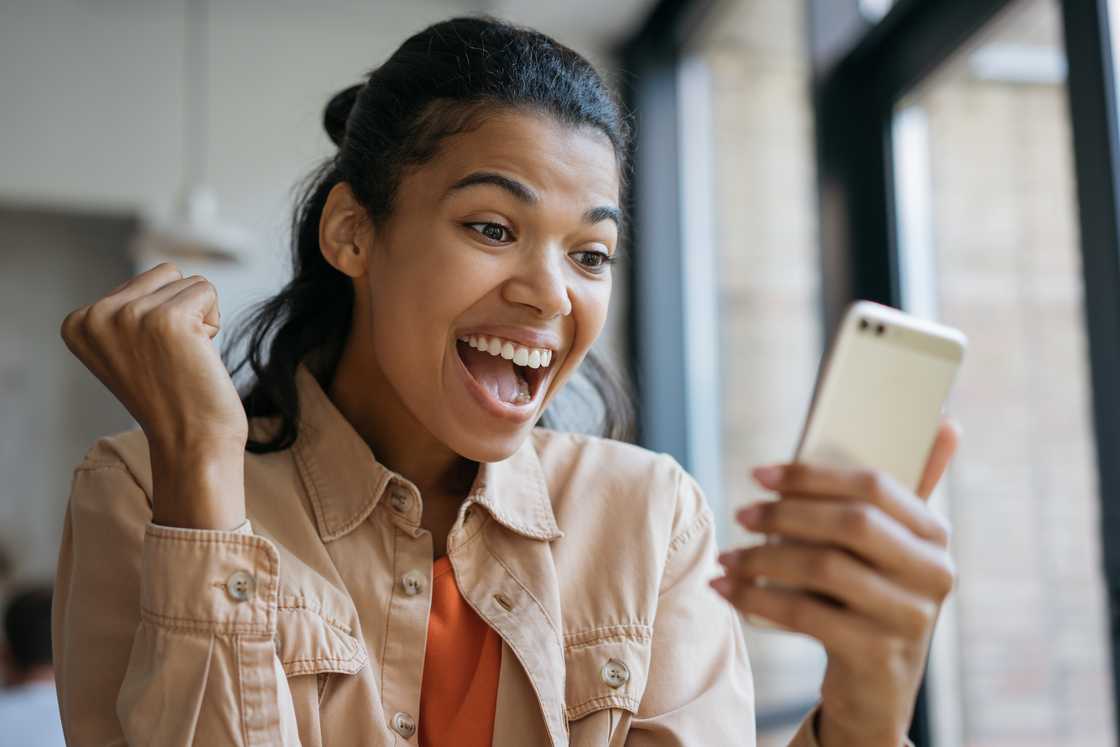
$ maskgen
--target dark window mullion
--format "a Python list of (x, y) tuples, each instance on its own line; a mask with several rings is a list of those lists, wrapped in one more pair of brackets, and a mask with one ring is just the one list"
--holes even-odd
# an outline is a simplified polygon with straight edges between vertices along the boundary
[(1117, 181), (1120, 171), (1115, 82), (1107, 0), (1063, 0), (1062, 5), (1068, 75), (1068, 91), (1072, 125), (1084, 283), (1084, 303), (1088, 333), (1101, 514), (1101, 542), (1109, 603), (1114, 705), (1120, 690), (1120, 458), (1120, 326), (1120, 191)]

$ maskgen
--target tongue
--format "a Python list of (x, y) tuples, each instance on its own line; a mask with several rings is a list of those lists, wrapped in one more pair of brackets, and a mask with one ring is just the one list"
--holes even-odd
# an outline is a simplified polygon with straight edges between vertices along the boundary
[(528, 400), (528, 385), (516, 368), (512, 361), (471, 348), (464, 344), (459, 344), (459, 353), (467, 368), (475, 379), (497, 399), (507, 403), (514, 403), (520, 399)]

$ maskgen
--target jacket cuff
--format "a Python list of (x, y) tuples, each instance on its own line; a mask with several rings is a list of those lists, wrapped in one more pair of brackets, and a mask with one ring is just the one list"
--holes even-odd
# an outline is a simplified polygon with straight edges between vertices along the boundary
[[(818, 737), (817, 728), (817, 718), (822, 704), (818, 702), (803, 720), (799, 729), (793, 738), (790, 743), (790, 747), (821, 747)], [(913, 742), (908, 738), (904, 738), (903, 747), (914, 747)]]
[(226, 531), (174, 528), (148, 523), (143, 544), (140, 605), (142, 619), (161, 628), (200, 633), (252, 634), (270, 637), (275, 633), (279, 582), (279, 562), (277, 550), (269, 540), (252, 534), (247, 522), (234, 530)]

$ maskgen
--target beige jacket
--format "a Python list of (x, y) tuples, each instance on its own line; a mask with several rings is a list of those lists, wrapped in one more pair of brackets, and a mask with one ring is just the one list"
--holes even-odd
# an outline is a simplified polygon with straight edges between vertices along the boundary
[[(382, 466), (304, 367), (298, 371), (302, 424), (296, 444), (284, 452), (246, 456), (247, 525), (230, 532), (166, 528), (150, 523), (151, 478), (146, 440), (139, 430), (100, 439), (74, 472), (57, 576), (53, 632), (62, 718), (70, 745), (257, 745), (348, 746), (415, 745), (433, 564), (431, 534), (419, 528), (423, 502), (414, 485)], [(522, 746), (755, 745), (752, 679), (739, 618), (706, 583), (719, 572), (710, 510), (694, 480), (671, 458), (622, 443), (537, 428), (513, 457), (482, 466), (448, 539), (448, 552), (461, 593), (503, 640), (494, 744)], [(792, 744), (816, 747), (807, 720)]]

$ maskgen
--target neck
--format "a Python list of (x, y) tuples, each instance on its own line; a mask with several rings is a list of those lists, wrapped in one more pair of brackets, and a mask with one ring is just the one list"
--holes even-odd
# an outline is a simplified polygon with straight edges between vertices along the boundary
[(464, 499), (477, 473), (478, 463), (467, 459), (448, 448), (419, 423), (403, 405), (383, 372), (369, 353), (373, 346), (359, 343), (352, 334), (347, 343), (327, 392), (331, 401), (368, 445), (380, 463), (415, 484), (425, 498), (447, 496)]

